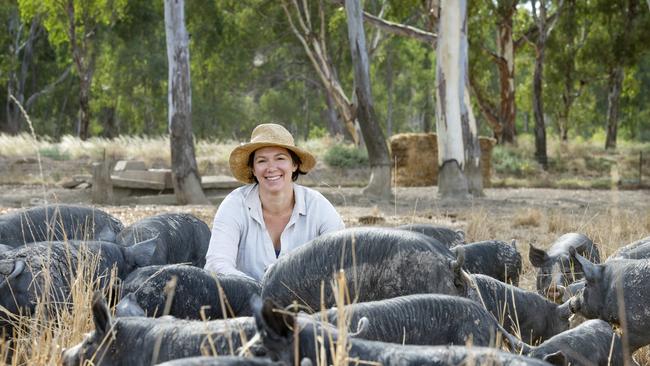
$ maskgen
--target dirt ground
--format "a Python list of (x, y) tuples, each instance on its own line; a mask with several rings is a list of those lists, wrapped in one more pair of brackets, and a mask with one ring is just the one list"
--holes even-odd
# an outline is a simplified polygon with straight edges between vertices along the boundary
[[(442, 200), (437, 197), (437, 187), (393, 188), (393, 199), (386, 201), (371, 201), (363, 195), (359, 187), (313, 187), (325, 195), (337, 208), (348, 225), (353, 226), (364, 224), (382, 223), (390, 226), (405, 223), (440, 221), (448, 220), (453, 224), (456, 219), (469, 212), (483, 210), (495, 217), (510, 216), (528, 210), (550, 211), (574, 214), (584, 211), (595, 212), (616, 209), (629, 213), (647, 214), (650, 209), (650, 190), (570, 190), (527, 188), (490, 188), (484, 190), (484, 197), (461, 200)], [(33, 185), (0, 185), (0, 212), (6, 212), (14, 208), (27, 207), (45, 203), (70, 203), (91, 204), (91, 189), (66, 189), (52, 186), (48, 187)], [(210, 224), (219, 202), (224, 196), (210, 196), (210, 200), (215, 204), (210, 206), (179, 206), (156, 204), (113, 206), (104, 206), (108, 211), (115, 212), (127, 225), (141, 216), (158, 212), (180, 211), (193, 212)], [(372, 221), (371, 217), (377, 217), (379, 221)], [(161, 201), (169, 201), (170, 197), (165, 198)]]

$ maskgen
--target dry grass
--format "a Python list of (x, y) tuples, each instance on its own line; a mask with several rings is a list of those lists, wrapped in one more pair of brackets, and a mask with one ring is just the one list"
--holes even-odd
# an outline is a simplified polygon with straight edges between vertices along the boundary
[[(484, 177), (490, 176), (490, 182), (486, 182), (486, 187), (547, 187), (571, 189), (613, 189), (620, 187), (631, 189), (650, 186), (650, 143), (620, 142), (616, 151), (606, 151), (599, 140), (579, 140), (564, 143), (552, 138), (548, 143), (549, 169), (544, 171), (533, 159), (534, 140), (527, 135), (518, 136), (517, 145), (498, 145), (493, 148), (490, 171), (483, 172)], [(0, 157), (9, 161), (34, 159), (40, 155), (53, 165), (47, 172), (78, 174), (83, 172), (57, 169), (61, 162), (72, 161), (77, 162), (79, 166), (108, 157), (114, 160), (132, 159), (144, 161), (148, 166), (158, 168), (170, 166), (169, 136), (122, 136), (112, 139), (94, 137), (84, 141), (72, 136), (63, 136), (58, 142), (46, 137), (33, 137), (25, 133), (17, 136), (0, 134)], [(205, 139), (195, 141), (196, 160), (201, 174), (228, 174), (228, 160), (230, 151), (242, 141)], [(324, 167), (326, 154), (334, 147), (342, 143), (341, 139), (326, 136), (297, 141), (298, 145), (306, 148), (316, 156), (320, 166)], [(51, 174), (45, 174), (44, 178), (34, 177), (32, 172), (22, 171), (18, 167), (0, 178), (0, 183), (14, 184), (24, 181), (54, 183), (59, 179), (52, 179)], [(365, 178), (355, 184), (364, 184)], [(396, 171), (405, 168), (397, 166)], [(641, 161), (641, 152), (644, 157)]]
[(516, 213), (512, 224), (516, 227), (523, 227), (532, 226), (536, 227), (540, 226), (542, 218), (542, 214), (540, 210), (536, 209), (532, 209), (528, 209), (522, 210)]
[[(39, 137), (35, 138), (26, 133), (15, 136), (0, 134), (0, 157), (28, 158), (35, 157), (38, 152), (45, 156), (54, 155), (55, 159), (63, 160), (80, 159), (101, 159), (105, 154), (116, 159), (136, 159), (149, 163), (160, 161), (170, 164), (169, 136), (164, 135), (151, 137), (143, 136), (121, 136), (111, 139), (92, 137), (85, 141), (70, 135), (63, 136), (58, 142), (46, 137)], [(239, 141), (196, 140), (195, 147), (197, 161), (208, 160), (215, 164), (227, 165), (229, 155), (233, 148), (239, 145)], [(325, 137), (306, 141), (297, 141), (298, 145), (306, 148), (318, 156), (322, 156), (337, 140), (330, 137)]]
[[(45, 294), (50, 291), (44, 291), (38, 302), (33, 316), (16, 316), (12, 322), (14, 330), (14, 335), (11, 341), (3, 341), (0, 345), (0, 355), (12, 355), (6, 364), (13, 365), (54, 365), (59, 364), (62, 350), (78, 343), (83, 339), (84, 334), (93, 328), (91, 309), (92, 294), (100, 288), (100, 278), (93, 279), (93, 274), (99, 266), (99, 257), (81, 248), (76, 268), (78, 275), (74, 278), (69, 279), (70, 287), (70, 294), (65, 304), (52, 304)], [(114, 270), (104, 290), (109, 299), (116, 285), (114, 280), (118, 276)], [(43, 277), (44, 289), (53, 289), (49, 270), (44, 270), (39, 274)]]

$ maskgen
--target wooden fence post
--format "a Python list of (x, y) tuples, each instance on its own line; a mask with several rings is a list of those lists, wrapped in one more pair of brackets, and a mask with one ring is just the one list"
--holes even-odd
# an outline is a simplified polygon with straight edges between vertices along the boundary
[(114, 204), (113, 187), (110, 174), (111, 172), (111, 159), (107, 158), (105, 151), (103, 161), (92, 163), (92, 174), (93, 178), (92, 189), (92, 202), (98, 204)]

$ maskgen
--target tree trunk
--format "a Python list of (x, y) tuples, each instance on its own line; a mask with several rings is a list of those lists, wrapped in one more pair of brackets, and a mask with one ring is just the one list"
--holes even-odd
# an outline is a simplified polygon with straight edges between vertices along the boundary
[(565, 105), (564, 105), (558, 115), (558, 133), (560, 137), (561, 141), (568, 141), (569, 108)]
[(394, 95), (393, 66), (393, 53), (388, 49), (386, 57), (387, 57), (386, 64), (387, 69), (386, 74), (387, 111), (386, 114), (386, 133), (389, 138), (393, 135), (393, 113), (394, 109), (393, 104)]
[[(539, 17), (537, 18), (538, 36), (534, 47), (536, 52), (535, 61), (533, 85), (533, 105), (535, 124), (535, 158), (545, 171), (548, 167), (548, 162), (546, 140), (546, 133), (544, 117), (543, 100), (542, 86), (543, 78), (543, 69), (545, 46), (547, 33), (545, 21), (546, 17), (546, 6), (543, 0), (539, 1)], [(535, 1), (533, 1), (532, 7), (535, 8)]]
[(608, 79), (608, 94), (607, 117), (607, 132), (605, 148), (608, 149), (616, 149), (617, 132), (619, 113), (619, 108), (620, 98), (624, 76), (624, 72), (623, 67), (619, 65), (614, 68), (609, 74)]
[(327, 106), (326, 110), (324, 111), (328, 129), (329, 133), (333, 136), (339, 135), (341, 136), (345, 136), (344, 131), (343, 124), (339, 121), (336, 106), (332, 96), (323, 86), (323, 90), (326, 98)]
[(506, 143), (514, 143), (516, 133), (515, 124), (516, 111), (515, 88), (515, 63), (514, 52), (513, 29), (513, 17), (516, 11), (517, 1), (508, 0), (499, 2), (500, 14), (500, 20), (498, 27), (497, 48), (499, 57), (501, 61), (499, 63), (500, 97), (499, 120), (502, 127), (500, 141)]
[(78, 128), (78, 135), (80, 139), (85, 140), (89, 137), (90, 111), (90, 90), (91, 84), (90, 82), (91, 76), (88, 75), (87, 71), (81, 70), (78, 66), (80, 81), (79, 107)]
[(443, 198), (466, 198), (469, 193), (469, 182), (465, 174), (466, 150), (464, 144), (466, 140), (463, 129), (469, 127), (469, 117), (467, 113), (470, 107), (465, 105), (465, 97), (467, 62), (466, 13), (467, 5), (465, 0), (443, 0), (440, 5), (437, 48), (436, 83), (436, 120), (438, 147), (438, 193)]
[[(466, 78), (464, 94), (464, 99), (461, 122), (463, 129), (463, 137), (465, 160), (465, 176), (467, 177), (469, 193), (476, 197), (483, 196), (483, 178), (480, 164), (481, 158), (481, 151), (478, 136), (478, 126), (473, 112), (471, 108), (469, 89), (469, 80)], [(467, 64), (464, 69), (468, 70)]]
[(345, 7), (347, 16), (348, 34), (354, 71), (355, 90), (357, 102), (357, 116), (368, 153), (371, 170), (371, 175), (368, 185), (364, 188), (363, 193), (370, 196), (388, 199), (392, 197), (391, 184), (391, 167), (387, 144), (383, 133), (376, 118), (371, 91), (369, 69), (369, 63), (360, 0), (345, 0)]
[(94, 32), (89, 31), (87, 35), (82, 36), (81, 39), (77, 39), (76, 26), (79, 21), (75, 12), (75, 5), (73, 0), (68, 0), (65, 5), (68, 24), (67, 32), (72, 52), (72, 56), (79, 79), (79, 110), (77, 130), (78, 135), (82, 140), (86, 140), (89, 136), (89, 127), (91, 116), (90, 103), (92, 79), (94, 72), (94, 65), (96, 54), (91, 48), (89, 39)]
[(542, 89), (544, 49), (538, 49), (535, 61), (534, 77), (533, 82), (533, 104), (535, 124), (534, 133), (535, 131), (535, 157), (537, 162), (546, 170), (548, 166), (548, 162), (546, 140), (546, 133), (543, 109)]
[(117, 106), (114, 105), (110, 106), (102, 107), (99, 113), (99, 119), (103, 127), (102, 133), (102, 137), (110, 139), (117, 137), (119, 134), (119, 128), (117, 118), (116, 107)]
[(168, 80), (169, 127), (172, 165), (172, 178), (177, 204), (205, 204), (209, 203), (202, 189), (196, 161), (192, 131), (191, 110), (191, 97), (189, 55), (189, 37), (185, 27), (184, 0), (164, 0), (165, 16), (165, 26), (169, 74)]
[[(570, 111), (573, 104), (580, 93), (580, 89), (575, 90), (574, 80), (576, 69), (574, 56), (578, 50), (576, 46), (576, 0), (567, 0), (567, 13), (564, 18), (566, 19), (565, 24), (561, 31), (565, 34), (568, 41), (565, 46), (565, 50), (570, 56), (565, 59), (561, 64), (561, 70), (563, 71), (564, 85), (562, 95), (562, 104), (558, 116), (558, 128), (561, 141), (567, 142), (568, 138), (569, 122)], [(579, 83), (582, 85), (578, 88), (581, 88), (583, 83)]]
[[(435, 108), (435, 103), (432, 88), (427, 86), (424, 92), (424, 111), (422, 115), (422, 133), (430, 133), (433, 127), (435, 115), (434, 116)], [(430, 56), (432, 49), (425, 50), (425, 55), (423, 63), (423, 68), (428, 75), (432, 67)], [(429, 15), (427, 23), (428, 26), (433, 26), (431, 17)], [(432, 6), (431, 4), (427, 4), (428, 6)]]
[(19, 65), (19, 70), (13, 69), (9, 70), (7, 84), (6, 125), (2, 130), (9, 134), (15, 135), (19, 133), (22, 128), (22, 124), (23, 116), (20, 110), (8, 96), (13, 95), (26, 110), (25, 97), (25, 86), (33, 56), (33, 48), (42, 30), (38, 17), (33, 18), (30, 27), (29, 33), (26, 40), (22, 40), (22, 30), (24, 26), (17, 11), (12, 15), (16, 17), (9, 22), (17, 26), (14, 31), (15, 35), (11, 49), (13, 50), (10, 56), (14, 60), (10, 64)]

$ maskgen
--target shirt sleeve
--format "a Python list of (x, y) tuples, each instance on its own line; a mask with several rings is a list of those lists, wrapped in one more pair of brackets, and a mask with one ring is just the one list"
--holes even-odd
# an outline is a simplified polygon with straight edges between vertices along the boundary
[(345, 225), (341, 217), (332, 204), (323, 196), (319, 192), (319, 214), (322, 219), (319, 230), (319, 235), (331, 232), (340, 230), (345, 228)]
[(250, 277), (236, 268), (236, 264), (239, 246), (244, 224), (245, 217), (241, 214), (242, 210), (243, 204), (234, 194), (229, 194), (221, 203), (214, 217), (209, 245), (206, 256), (206, 260), (205, 269), (217, 273)]

